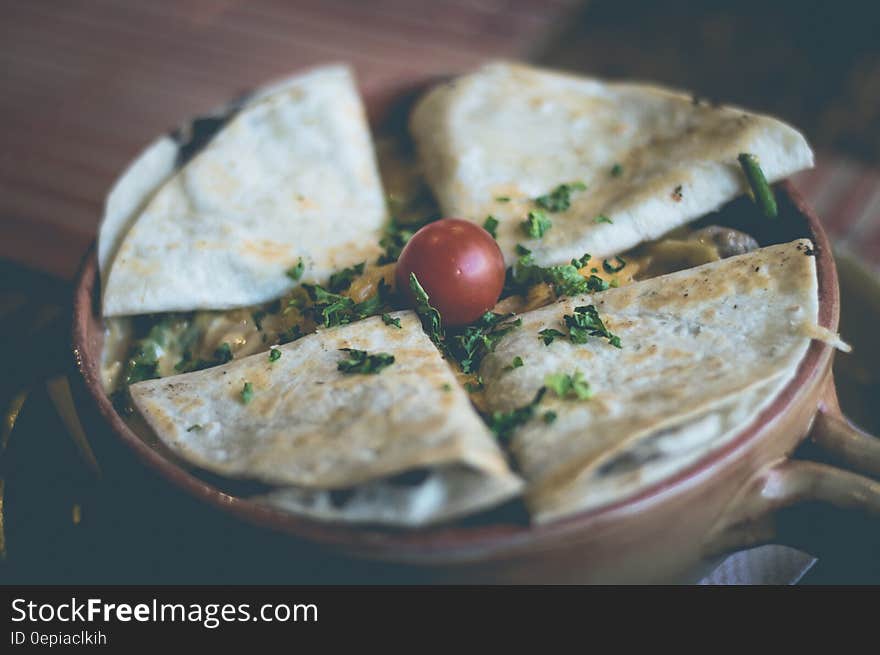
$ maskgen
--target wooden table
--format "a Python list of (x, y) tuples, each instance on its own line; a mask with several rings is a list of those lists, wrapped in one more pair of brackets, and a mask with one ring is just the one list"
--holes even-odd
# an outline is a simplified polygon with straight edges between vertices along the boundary
[(3, 91), (0, 102), (0, 256), (67, 278), (94, 237), (105, 194), (120, 170), (150, 141), (185, 118), (210, 110), (243, 90), (307, 66), (330, 61), (352, 62), (363, 88), (389, 84), (429, 72), (444, 73), (465, 69), (490, 57), (525, 57), (577, 3), (572, 0), (461, 0), (453, 3), (424, 0), (381, 0), (377, 2), (330, 0), (149, 0), (122, 2), (115, 0), (3, 0), (0, 27)]

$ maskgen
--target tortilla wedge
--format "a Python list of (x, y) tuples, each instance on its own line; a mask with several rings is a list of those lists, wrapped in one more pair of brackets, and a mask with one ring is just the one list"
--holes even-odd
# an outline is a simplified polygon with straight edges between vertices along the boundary
[[(260, 499), (312, 517), (409, 525), (420, 525), (471, 513), (517, 496), (522, 482), (509, 470), (504, 456), (437, 349), (426, 336), (416, 315), (408, 311), (394, 314), (402, 327), (384, 324), (380, 316), (324, 330), (279, 347), (274, 361), (264, 352), (213, 368), (135, 384), (129, 387), (134, 404), (161, 441), (186, 462), (218, 474), (255, 480), (281, 487)], [(337, 370), (344, 348), (393, 354), (395, 362), (377, 374), (347, 373)], [(242, 395), (245, 383), (251, 383), (249, 403)]]
[[(660, 87), (628, 83), (612, 83), (499, 61), (434, 88), (415, 106), (410, 125), (428, 181), (445, 214), (481, 223), (490, 215), (499, 221), (496, 237), (509, 266), (516, 260), (515, 245), (521, 243), (532, 251), (536, 263), (544, 266), (565, 263), (586, 253), (599, 258), (617, 254), (715, 210), (749, 188), (736, 157), (742, 152), (755, 154), (768, 181), (773, 182), (813, 165), (813, 155), (802, 134), (776, 119), (729, 107), (715, 106)], [(533, 210), (543, 211), (553, 224), (539, 239), (526, 235), (521, 224)], [(547, 210), (534, 201), (565, 184), (575, 185), (561, 202), (550, 202)]]
[[(507, 336), (480, 366), (491, 411), (507, 411), (529, 404), (551, 374), (582, 374), (594, 394), (591, 399), (561, 398), (548, 389), (531, 420), (515, 430), (511, 447), (527, 484), (526, 501), (536, 522), (546, 521), (602, 504), (625, 488), (630, 492), (658, 477), (644, 465), (663, 465), (668, 474), (670, 458), (650, 457), (666, 448), (699, 457), (748, 425), (793, 376), (812, 339), (824, 335), (818, 325), (818, 300), (814, 253), (810, 241), (798, 240), (589, 296), (565, 298), (552, 305), (521, 315), (523, 326)], [(563, 317), (586, 305), (594, 305), (607, 328), (621, 339), (619, 350), (605, 338), (592, 336), (582, 345), (560, 336), (547, 346), (537, 333), (550, 328), (569, 333)], [(509, 371), (507, 364), (518, 355), (524, 365)], [(549, 410), (557, 416), (551, 425), (539, 419)], [(611, 481), (611, 473), (630, 477)], [(682, 465), (686, 458), (675, 460), (673, 469)]]
[(322, 282), (333, 272), (375, 256), (385, 215), (384, 197), (363, 107), (349, 69), (336, 66), (317, 69), (286, 82), (242, 107), (191, 161), (168, 178), (139, 211), (138, 200), (147, 195), (143, 187), (168, 175), (167, 143), (147, 152), (154, 166), (139, 166), (128, 178), (144, 175), (145, 184), (126, 178), (102, 225), (99, 250), (105, 277), (102, 312), (107, 316), (201, 309), (226, 309), (262, 303), (281, 296), (294, 282), (284, 274), (303, 260), (302, 281)]

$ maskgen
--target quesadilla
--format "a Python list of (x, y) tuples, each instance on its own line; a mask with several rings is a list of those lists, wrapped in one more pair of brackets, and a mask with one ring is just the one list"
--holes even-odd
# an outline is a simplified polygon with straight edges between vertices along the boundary
[[(278, 298), (295, 283), (285, 272), (294, 269), (298, 281), (321, 282), (334, 272), (378, 255), (380, 233), (385, 217), (384, 197), (364, 111), (349, 69), (329, 66), (285, 82), (242, 108), (191, 161), (165, 181), (133, 219), (129, 217), (136, 202), (124, 202), (121, 210), (112, 212), (102, 232), (102, 264), (108, 267), (103, 303), (105, 316), (205, 309), (225, 309), (257, 304)], [(119, 227), (130, 222), (131, 226), (120, 240)]]
[[(184, 461), (217, 474), (260, 481), (280, 488), (262, 496), (260, 500), (314, 517), (420, 526), (492, 506), (518, 494), (522, 482), (512, 473), (492, 435), (472, 407), (449, 366), (425, 334), (416, 315), (408, 311), (389, 315), (387, 324), (380, 316), (321, 331), (280, 347), (205, 370), (132, 384), (130, 391), (133, 403), (161, 441)], [(356, 361), (371, 362), (370, 356), (382, 359), (381, 370), (359, 368)]]
[(132, 223), (143, 209), (150, 196), (169, 178), (174, 171), (178, 148), (174, 140), (169, 136), (163, 136), (145, 149), (129, 166), (114, 184), (106, 199), (99, 235), (97, 256), (100, 270), (102, 274), (102, 286), (106, 286), (106, 277), (109, 270), (109, 264), (115, 256), (120, 241), (130, 228)]
[[(630, 474), (629, 490), (671, 471), (660, 458), (665, 446), (686, 454), (689, 449), (698, 456), (749, 424), (793, 376), (812, 339), (826, 336), (818, 324), (818, 300), (814, 253), (810, 241), (798, 240), (589, 296), (574, 296), (522, 315), (522, 327), (510, 334), (483, 361), (480, 372), (485, 382), (487, 403), (498, 419), (520, 409), (521, 422), (511, 432), (511, 448), (529, 488), (525, 498), (535, 521), (545, 521), (602, 504), (613, 490), (620, 496), (621, 478), (602, 490), (600, 483), (613, 472)], [(653, 461), (654, 472), (642, 479), (642, 465)], [(509, 364), (517, 356), (523, 365), (511, 369)]]
[(587, 253), (599, 258), (616, 254), (713, 211), (750, 188), (737, 160), (739, 153), (754, 154), (770, 183), (813, 165), (813, 155), (802, 134), (778, 120), (731, 107), (713, 105), (676, 92), (644, 84), (612, 83), (507, 63), (495, 63), (432, 89), (415, 107), (410, 126), (428, 182), (445, 214), (482, 223), (491, 215), (497, 222), (497, 238), (508, 265), (516, 260), (515, 244), (524, 244), (540, 266), (560, 264)]

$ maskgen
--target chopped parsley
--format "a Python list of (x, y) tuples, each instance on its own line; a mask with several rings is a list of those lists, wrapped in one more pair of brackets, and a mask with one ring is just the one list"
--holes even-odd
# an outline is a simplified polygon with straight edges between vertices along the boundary
[(587, 285), (587, 290), (591, 292), (598, 292), (603, 291), (608, 289), (610, 285), (607, 281), (602, 278), (592, 274), (586, 279)]
[(377, 374), (395, 362), (394, 356), (388, 353), (380, 353), (370, 354), (366, 351), (349, 348), (342, 348), (341, 351), (348, 353), (347, 357), (338, 362), (338, 370), (348, 374)]
[(483, 224), (483, 228), (494, 238), (497, 239), (497, 227), (499, 222), (493, 215), (488, 215)]
[(168, 336), (168, 330), (171, 326), (172, 319), (170, 317), (162, 320), (151, 327), (147, 335), (135, 343), (127, 362), (124, 381), (126, 385), (149, 379), (159, 378), (158, 366), (160, 353), (164, 350)]
[(384, 229), (384, 233), (379, 243), (385, 252), (378, 258), (377, 263), (380, 265), (391, 263), (397, 261), (403, 248), (407, 243), (416, 231), (424, 225), (438, 218), (438, 216), (429, 216), (428, 218), (420, 220), (416, 222), (409, 222), (403, 223), (393, 216), (389, 223)]
[(541, 387), (531, 402), (523, 406), (507, 412), (495, 411), (489, 417), (489, 427), (499, 440), (508, 440), (512, 435), (515, 429), (531, 420), (534, 415), (536, 408), (546, 392), (546, 387)]
[(547, 328), (539, 331), (539, 337), (543, 340), (544, 344), (548, 346), (557, 338), (566, 336), (564, 333), (552, 328)]
[(500, 202), (505, 203), (510, 202), (511, 198), (508, 196), (498, 196), (494, 199), (498, 202)]
[(569, 210), (571, 201), (571, 193), (574, 191), (585, 191), (586, 185), (580, 182), (566, 184), (562, 184), (558, 186), (548, 194), (540, 196), (534, 199), (535, 203), (540, 207), (550, 212), (559, 212)]
[(268, 358), (270, 362), (274, 362), (281, 358), (282, 353), (279, 348), (270, 348)]
[(623, 171), (623, 167), (620, 163), (615, 163), (612, 167), (609, 174), (613, 177), (618, 177), (622, 175)]
[(254, 390), (251, 382), (245, 382), (241, 391), (240, 395), (242, 403), (246, 405), (250, 403), (253, 398)]
[(387, 297), (391, 292), (382, 278), (375, 295), (359, 303), (355, 303), (351, 298), (331, 292), (318, 285), (303, 285), (314, 304), (312, 311), (318, 321), (319, 318), (326, 328), (346, 324), (380, 313), (385, 306)]
[(778, 210), (774, 194), (755, 156), (748, 153), (742, 153), (738, 155), (738, 160), (751, 188), (753, 199), (767, 218), (775, 218), (778, 214)]
[(204, 428), (199, 424), (194, 424), (187, 428), (186, 432), (200, 431)]
[(512, 370), (523, 366), (524, 362), (520, 356), (515, 356), (510, 364), (505, 366), (503, 370)]
[(608, 217), (604, 215), (598, 215), (598, 216), (594, 218), (594, 223), (598, 224), (600, 223), (604, 223), (613, 224), (613, 220)]
[(463, 372), (468, 373), (475, 371), (486, 354), (494, 351), (499, 341), (511, 331), (522, 324), (522, 319), (509, 320), (512, 315), (486, 312), (476, 323), (468, 327), (462, 332), (453, 336), (448, 346), (449, 352), (459, 363)]
[(396, 318), (389, 315), (391, 314), (384, 313), (381, 317), (384, 324), (386, 325), (395, 327), (399, 329), (403, 329), (400, 323), (400, 318)]
[(441, 388), (443, 391), (447, 392), (451, 392), (452, 390), (452, 386), (448, 383), (444, 383)]
[(615, 263), (611, 263), (608, 259), (603, 260), (603, 268), (607, 273), (611, 274), (616, 273), (623, 269), (626, 265), (626, 261), (620, 256), (615, 256), (612, 261)]
[(534, 259), (530, 250), (519, 244), (515, 248), (519, 257), (517, 262), (509, 269), (506, 284), (507, 290), (512, 292), (521, 291), (537, 283), (542, 282), (552, 284), (557, 295), (564, 296), (576, 295), (585, 292), (603, 290), (602, 285), (595, 280), (591, 282), (583, 277), (579, 272), (591, 258), (589, 254), (585, 254), (579, 259), (573, 259), (569, 264), (546, 267), (540, 267), (534, 263)]
[(577, 371), (572, 375), (561, 373), (547, 375), (545, 379), (545, 385), (561, 398), (567, 398), (572, 397), (582, 400), (590, 399), (593, 395), (591, 388), (581, 372)]
[(415, 273), (410, 273), (410, 288), (414, 296), (416, 305), (415, 310), (422, 322), (423, 327), (431, 339), (441, 350), (445, 349), (443, 342), (445, 338), (444, 332), (442, 326), (442, 320), (439, 311), (432, 307), (429, 302), (429, 297), (417, 279)]
[(549, 410), (544, 413), (542, 418), (545, 424), (552, 424), (557, 418), (557, 413), (551, 410)]
[(287, 276), (294, 281), (299, 281), (304, 273), (304, 263), (302, 258), (300, 258), (297, 264), (286, 271)]
[(606, 338), (611, 345), (618, 348), (622, 348), (620, 338), (609, 331), (601, 319), (594, 305), (576, 307), (573, 315), (566, 315), (562, 318), (569, 330), (569, 338), (572, 343), (579, 344), (586, 343), (589, 337), (599, 337)]
[(350, 267), (346, 268), (331, 275), (329, 281), (329, 290), (334, 293), (338, 293), (349, 288), (355, 277), (362, 275), (365, 265), (365, 261)]
[(252, 313), (252, 319), (257, 329), (258, 330), (262, 331), (262, 321), (268, 313), (264, 310), (258, 310)]
[(527, 219), (520, 224), (522, 230), (525, 235), (535, 239), (541, 239), (547, 231), (552, 227), (552, 222), (543, 211), (531, 211), (528, 215)]

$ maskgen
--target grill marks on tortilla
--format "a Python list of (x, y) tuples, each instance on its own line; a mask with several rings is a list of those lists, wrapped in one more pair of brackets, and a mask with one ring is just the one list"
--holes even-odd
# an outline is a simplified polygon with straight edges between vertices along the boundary
[[(546, 394), (530, 420), (514, 430), (510, 446), (528, 484), (526, 499), (534, 516), (540, 521), (577, 511), (598, 502), (589, 489), (595, 469), (658, 431), (679, 425), (682, 431), (693, 417), (719, 411), (718, 420), (706, 423), (702, 436), (709, 445), (731, 422), (724, 417), (743, 415), (747, 419), (732, 423), (744, 426), (773, 396), (751, 397), (752, 389), (791, 378), (810, 343), (807, 327), (817, 322), (818, 300), (814, 258), (802, 256), (809, 243), (801, 240), (760, 250), (590, 296), (573, 297), (522, 315), (523, 327), (506, 338), (483, 361), (479, 372), (485, 382), (485, 398), (490, 412), (506, 412), (530, 402), (548, 374), (581, 372), (596, 393), (589, 402), (568, 402)], [(576, 307), (593, 304), (625, 345), (623, 351), (612, 348), (601, 339), (589, 339), (583, 344), (573, 344), (567, 339), (557, 339), (548, 347), (536, 336), (542, 328), (555, 326)], [(506, 368), (513, 356), (522, 356), (530, 365), (511, 370)], [(550, 426), (535, 418), (547, 410), (557, 414)]]
[(297, 76), (245, 106), (184, 166), (157, 190), (126, 234), (111, 265), (104, 290), (104, 315), (108, 316), (202, 309), (224, 309), (255, 305), (277, 298), (290, 288), (292, 281), (283, 274), (302, 258), (305, 264), (302, 282), (322, 282), (332, 273), (379, 256), (378, 242), (385, 217), (384, 198), (365, 115), (350, 72), (342, 67), (328, 67)]
[[(479, 220), (490, 214), (498, 220), (497, 239), (508, 265), (516, 261), (515, 245), (522, 236), (519, 226), (535, 198), (548, 197), (547, 204), (560, 211), (552, 215), (553, 228), (525, 244), (534, 251), (536, 264), (544, 266), (560, 264), (589, 251), (597, 259), (620, 253), (645, 240), (651, 240), (716, 208), (748, 190), (736, 158), (740, 152), (751, 152), (759, 157), (768, 180), (773, 182), (812, 165), (812, 154), (801, 134), (775, 119), (727, 107), (694, 105), (688, 96), (644, 84), (610, 83), (500, 61), (433, 89), (417, 103), (409, 123), (429, 182), (444, 213)], [(549, 200), (552, 190), (577, 179), (589, 190), (571, 193), (557, 203)], [(594, 220), (601, 216), (609, 217), (614, 224)], [(511, 198), (509, 202), (498, 202), (497, 197)]]
[[(449, 512), (468, 513), (506, 500), (519, 491), (521, 481), (508, 470), (504, 455), (473, 408), (446, 361), (425, 334), (415, 313), (406, 311), (389, 315), (400, 322), (400, 329), (389, 329), (379, 315), (347, 325), (322, 330), (276, 349), (282, 355), (272, 362), (265, 352), (239, 359), (215, 368), (131, 385), (132, 400), (163, 443), (188, 462), (217, 474), (250, 479), (285, 488), (308, 490), (346, 489), (374, 483), (415, 470), (468, 469), (467, 481), (473, 497), (463, 498), (447, 489), (456, 507), (440, 502), (424, 521), (438, 520)], [(370, 353), (394, 358), (393, 364), (363, 375), (339, 371), (340, 358), (363, 352), (365, 363)], [(413, 517), (379, 514), (384, 522), (405, 523)], [(242, 395), (246, 382), (253, 392), (248, 403)], [(445, 485), (459, 475), (442, 475)]]

